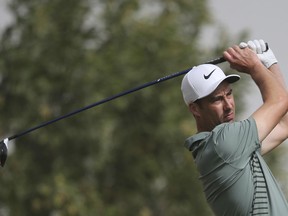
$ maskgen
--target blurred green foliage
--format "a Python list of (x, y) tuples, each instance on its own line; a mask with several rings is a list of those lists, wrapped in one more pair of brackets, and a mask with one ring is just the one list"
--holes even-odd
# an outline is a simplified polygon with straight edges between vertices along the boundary
[[(60, 215), (151, 216), (193, 215), (198, 216), (212, 215), (206, 203), (190, 153), (183, 147), (184, 139), (195, 132), (192, 116), (188, 112), (183, 102), (180, 89), (181, 77), (179, 77), (110, 102), (36, 131), (20, 138), (11, 144), (10, 153), (5, 168), (1, 170), (0, 183), (1, 187), (0, 198), (1, 209), (13, 216), (27, 215), (56, 216)], [(0, 40), (0, 74), (1, 78), (0, 91), (0, 126), (1, 136), (6, 137), (27, 128), (49, 120), (117, 93), (181, 70), (189, 68), (206, 60), (219, 56), (230, 39), (226, 34), (219, 35), (219, 44), (208, 52), (199, 45), (202, 27), (212, 21), (205, 0), (154, 0), (141, 1), (137, 0), (48, 0), (11, 0), (9, 5), (16, 22), (6, 28)]]

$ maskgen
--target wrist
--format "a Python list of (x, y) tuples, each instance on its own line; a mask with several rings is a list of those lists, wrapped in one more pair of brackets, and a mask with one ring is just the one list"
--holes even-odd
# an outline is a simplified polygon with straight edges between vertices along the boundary
[(261, 77), (263, 73), (267, 72), (268, 70), (262, 63), (261, 61), (257, 61), (252, 67), (251, 66), (249, 70), (251, 71), (249, 73), (253, 80), (255, 81), (255, 79), (257, 80), (259, 76)]

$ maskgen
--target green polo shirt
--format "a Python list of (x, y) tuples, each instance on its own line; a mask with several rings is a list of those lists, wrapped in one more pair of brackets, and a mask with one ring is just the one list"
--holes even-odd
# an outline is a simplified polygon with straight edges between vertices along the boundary
[[(253, 117), (243, 121), (232, 123), (225, 123), (215, 127), (213, 131), (209, 132), (202, 132), (191, 137), (186, 140), (185, 145), (192, 153), (200, 176), (199, 178), (202, 182), (206, 198), (210, 206), (215, 214), (221, 216), (236, 216), (234, 215), (244, 216), (251, 215), (251, 210), (254, 206), (255, 192), (255, 177), (257, 174), (251, 166), (253, 158), (258, 161), (265, 187), (265, 196), (268, 197), (265, 211), (271, 216), (288, 216), (288, 206), (284, 196), (274, 177), (260, 154), (260, 146), (256, 124)], [(260, 213), (255, 215), (261, 215)]]

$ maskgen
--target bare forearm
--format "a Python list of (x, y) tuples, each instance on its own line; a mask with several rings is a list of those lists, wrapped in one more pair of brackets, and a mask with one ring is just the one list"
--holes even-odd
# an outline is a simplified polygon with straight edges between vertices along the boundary
[[(278, 103), (283, 98), (287, 97), (287, 94), (284, 87), (285, 85), (279, 66), (275, 64), (269, 68), (269, 70), (264, 67), (263, 65), (259, 66), (257, 66), (256, 71), (258, 71), (250, 74), (252, 78), (259, 88), (260, 91), (264, 102), (269, 102), (274, 103), (274, 102)], [(281, 83), (280, 85), (278, 84)]]
[(281, 85), (282, 84), (287, 90), (287, 86), (285, 82), (284, 77), (281, 71), (279, 64), (273, 64), (269, 69)]
[[(285, 82), (284, 77), (282, 73), (279, 65), (277, 64), (273, 64), (269, 69), (278, 82), (279, 83), (286, 89), (287, 92), (287, 86)], [(282, 127), (286, 127), (287, 133), (288, 135), (288, 113), (286, 113), (286, 115), (282, 118), (280, 123), (282, 124)]]

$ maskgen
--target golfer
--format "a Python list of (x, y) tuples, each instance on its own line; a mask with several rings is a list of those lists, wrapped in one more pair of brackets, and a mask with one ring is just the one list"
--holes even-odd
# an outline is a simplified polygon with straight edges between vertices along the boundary
[(230, 75), (226, 76), (220, 68), (214, 65), (204, 64), (193, 68), (183, 77), (181, 88), (184, 100), (195, 119), (198, 132), (186, 140), (185, 146), (191, 151), (198, 170), (206, 198), (216, 216), (246, 216), (251, 215), (288, 216), (287, 202), (279, 186), (264, 160), (262, 156), (266, 154), (282, 143), (288, 136), (288, 117), (287, 113), (288, 103), (288, 97), (277, 61), (271, 49), (267, 49), (264, 40), (253, 40), (227, 49), (223, 54), (224, 58), (229, 62), (231, 68), (243, 73), (249, 74), (258, 87), (262, 96), (263, 104), (248, 118), (242, 121), (235, 121), (235, 104), (231, 84), (239, 80), (239, 75)]

